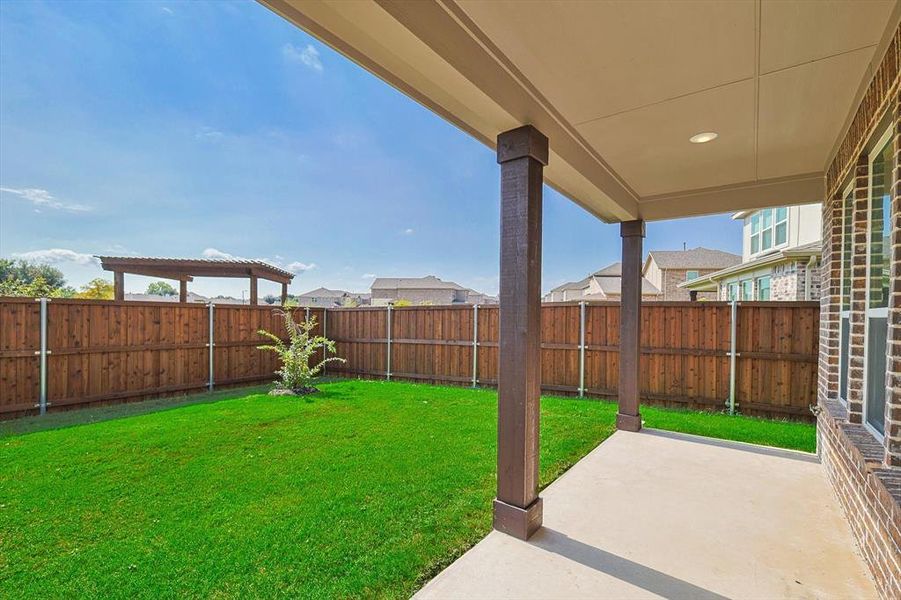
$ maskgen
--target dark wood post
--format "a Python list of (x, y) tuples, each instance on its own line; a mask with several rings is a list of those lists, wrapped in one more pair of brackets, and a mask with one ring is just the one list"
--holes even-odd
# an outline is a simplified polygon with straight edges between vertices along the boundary
[(285, 305), (286, 302), (288, 297), (288, 285), (287, 281), (282, 283), (281, 296), (281, 305)]
[(698, 299), (698, 291), (696, 290), (690, 290), (689, 293), (690, 301), (695, 303)]
[(187, 280), (184, 279), (180, 280), (179, 303), (187, 303), (187, 297), (188, 293), (187, 284)]
[(252, 307), (258, 304), (258, 277), (255, 275), (250, 275), (250, 298), (249, 303)]
[(124, 301), (124, 272), (120, 271), (114, 271), (114, 301)]
[(645, 223), (641, 220), (621, 222), (622, 252), (622, 284), (621, 297), (619, 371), (617, 429), (632, 431), (641, 430), (641, 420), (639, 409), (640, 322), (641, 318), (642, 264), (642, 241), (645, 235)]
[(498, 406), (498, 434), (497, 497), (494, 502), (494, 528), (521, 539), (528, 539), (542, 524), (542, 499), (538, 497), (540, 380), (540, 361), (542, 201), (543, 167), (548, 161), (548, 139), (532, 126), (524, 126), (498, 135), (497, 159), (501, 167), (501, 211)]

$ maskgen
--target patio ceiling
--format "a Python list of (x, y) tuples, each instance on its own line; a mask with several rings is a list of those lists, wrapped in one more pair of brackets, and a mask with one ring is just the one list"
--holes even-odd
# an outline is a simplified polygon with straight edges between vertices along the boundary
[[(901, 0), (816, 2), (756, 0), (728, 2), (561, 2), (521, 3), (514, 0), (442, 0), (431, 2), (347, 0), (316, 2), (301, 0), (260, 0), (265, 5), (493, 148), (498, 134), (528, 122), (550, 139), (550, 159), (544, 175), (548, 183), (605, 221), (653, 220), (771, 206), (823, 201), (825, 171), (878, 58), (898, 26)], [(689, 137), (712, 130), (720, 136), (707, 144), (690, 144)]]

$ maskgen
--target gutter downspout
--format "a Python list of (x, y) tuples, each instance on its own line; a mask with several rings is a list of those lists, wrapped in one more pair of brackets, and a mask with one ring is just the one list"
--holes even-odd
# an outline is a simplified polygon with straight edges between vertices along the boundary
[(805, 276), (805, 300), (812, 300), (811, 295), (812, 286), (811, 283), (812, 269), (816, 259), (816, 255), (811, 255), (808, 261)]

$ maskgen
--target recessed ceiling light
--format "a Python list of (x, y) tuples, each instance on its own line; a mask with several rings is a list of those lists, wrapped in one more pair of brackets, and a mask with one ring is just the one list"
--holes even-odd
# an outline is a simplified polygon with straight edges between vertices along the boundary
[(718, 134), (714, 132), (703, 132), (695, 135), (690, 138), (690, 142), (697, 144), (707, 143), (717, 138)]

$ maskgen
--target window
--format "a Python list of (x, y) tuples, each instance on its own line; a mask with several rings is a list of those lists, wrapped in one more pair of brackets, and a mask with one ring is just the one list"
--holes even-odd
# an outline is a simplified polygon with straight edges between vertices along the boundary
[(741, 288), (741, 301), (749, 301), (753, 300), (753, 280), (748, 279), (740, 282)]
[(884, 435), (885, 403), (885, 386), (888, 310), (888, 283), (890, 259), (888, 237), (890, 233), (890, 205), (893, 186), (892, 173), (894, 163), (892, 137), (890, 128), (879, 141), (870, 157), (870, 170), (868, 220), (868, 244), (866, 280), (866, 310), (864, 356), (864, 413), (865, 423), (880, 435)]
[(765, 276), (757, 279), (757, 300), (764, 301), (770, 300), (770, 294), (771, 276)]
[(695, 270), (690, 270), (686, 272), (686, 281), (691, 281), (689, 280), (697, 279), (699, 276), (699, 272)]
[(847, 187), (844, 195), (841, 218), (841, 276), (840, 327), (839, 332), (840, 338), (839, 345), (840, 349), (839, 360), (839, 400), (846, 404), (848, 392), (848, 369), (849, 361), (851, 275), (853, 200), (853, 182)]
[(727, 299), (730, 301), (738, 299), (738, 283), (733, 282), (728, 284), (728, 292)]
[(758, 254), (787, 244), (787, 231), (788, 211), (786, 207), (771, 209), (764, 209), (757, 212), (751, 217), (751, 255)]

